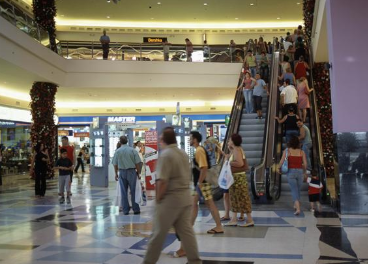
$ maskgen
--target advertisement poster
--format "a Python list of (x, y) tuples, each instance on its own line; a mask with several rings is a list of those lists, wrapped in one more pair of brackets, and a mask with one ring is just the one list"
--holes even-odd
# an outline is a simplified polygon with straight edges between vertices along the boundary
[(146, 177), (146, 189), (149, 190), (154, 190), (154, 186), (156, 178), (156, 164), (158, 157), (158, 148), (157, 135), (157, 131), (146, 131), (145, 136), (145, 155)]

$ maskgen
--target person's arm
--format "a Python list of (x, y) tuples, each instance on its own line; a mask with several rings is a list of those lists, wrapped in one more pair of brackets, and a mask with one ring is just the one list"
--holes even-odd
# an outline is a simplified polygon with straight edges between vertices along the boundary
[(300, 139), (298, 140), (304, 140), (304, 139), (306, 135), (304, 127), (301, 127), (300, 130), (300, 134), (298, 138)]
[(115, 180), (118, 181), (119, 176), (118, 175), (118, 165), (114, 165), (115, 176)]
[(277, 78), (280, 80), (283, 80), (284, 78), (284, 74), (283, 74)]
[(196, 155), (200, 155), (198, 162), (198, 163), (200, 170), (200, 174), (198, 182), (199, 185), (201, 185), (205, 179), (207, 175), (208, 166), (207, 161), (206, 154), (204, 148), (200, 146), (200, 147), (197, 148), (198, 151), (197, 151)]
[(296, 85), (296, 81), (294, 73), (293, 76), (294, 85)]
[(285, 104), (285, 94), (281, 92), (280, 98), (281, 100), (281, 105), (284, 106)]
[(143, 163), (142, 162), (137, 151), (135, 150), (133, 150), (134, 154), (134, 161), (136, 169), (138, 176), (139, 180), (141, 177), (140, 178), (141, 171), (141, 166), (139, 166)]
[(167, 192), (168, 182), (164, 180), (161, 179), (156, 181), (156, 202), (158, 203), (162, 200), (166, 193)]
[(114, 154), (112, 161), (113, 166), (114, 166), (115, 175), (115, 179), (117, 182), (119, 177), (118, 175), (118, 171), (119, 171), (118, 167), (118, 163), (117, 150)]
[(302, 152), (302, 157), (303, 163), (302, 165), (304, 177), (304, 181), (306, 181), (307, 176), (306, 172), (307, 168), (307, 161), (306, 156), (304, 151), (300, 151)]
[(280, 124), (284, 123), (286, 121), (287, 117), (287, 115), (285, 115), (280, 121), (280, 118), (276, 116), (275, 118), (278, 122)]
[(308, 69), (309, 71), (309, 66), (305, 61), (304, 64), (307, 70)]
[(50, 160), (47, 150), (44, 154), (46, 155), (46, 158), (42, 158), (42, 161), (48, 162)]
[(309, 86), (307, 80), (306, 82), (306, 89), (308, 93), (308, 94), (312, 92), (314, 89), (313, 88), (309, 89)]

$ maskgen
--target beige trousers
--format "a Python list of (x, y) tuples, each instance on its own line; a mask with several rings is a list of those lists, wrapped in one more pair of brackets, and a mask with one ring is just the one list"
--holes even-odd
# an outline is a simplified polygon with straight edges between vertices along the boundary
[(181, 240), (188, 259), (188, 264), (203, 264), (199, 256), (197, 243), (192, 225), (191, 224), (191, 212), (192, 206), (180, 207), (169, 207), (162, 204), (158, 204), (155, 209), (155, 213), (153, 227), (153, 233), (149, 242), (147, 251), (144, 259), (143, 264), (156, 264), (159, 258), (168, 232), (171, 227), (174, 227)]

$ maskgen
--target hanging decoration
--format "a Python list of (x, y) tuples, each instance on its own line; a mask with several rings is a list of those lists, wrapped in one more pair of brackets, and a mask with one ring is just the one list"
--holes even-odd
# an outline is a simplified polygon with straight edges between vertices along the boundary
[(55, 104), (55, 95), (57, 91), (57, 85), (52, 83), (39, 82), (35, 82), (32, 87), (31, 92), (30, 90), (31, 101), (30, 105), (32, 117), (33, 122), (31, 126), (31, 138), (32, 146), (36, 146), (38, 142), (39, 143), (43, 143), (48, 152), (51, 161), (48, 165), (47, 174), (48, 179), (54, 177), (53, 163), (55, 159), (55, 155), (56, 137), (57, 129), (54, 122)]
[(304, 0), (303, 3), (303, 7), (304, 25), (306, 41), (309, 43), (310, 43), (313, 25), (314, 15), (315, 4), (316, 0)]
[(56, 38), (56, 28), (55, 23), (56, 11), (55, 0), (33, 0), (33, 11), (34, 17), (38, 25), (43, 28), (47, 31), (49, 35), (50, 47), (51, 50), (57, 53)]
[(321, 136), (325, 168), (327, 177), (334, 177), (334, 144), (332, 121), (331, 94), (329, 71), (325, 69), (325, 63), (315, 63), (313, 69), (313, 78), (314, 82), (313, 85), (316, 94), (318, 109)]

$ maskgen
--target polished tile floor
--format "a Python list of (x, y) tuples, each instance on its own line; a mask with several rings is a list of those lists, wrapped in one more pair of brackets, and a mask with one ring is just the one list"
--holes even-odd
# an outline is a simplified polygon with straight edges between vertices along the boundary
[[(4, 185), (0, 187), (0, 263), (23, 264), (70, 264), (85, 263), (118, 264), (141, 264), (151, 231), (154, 205), (152, 200), (148, 201), (148, 205), (142, 208), (142, 214), (125, 216), (119, 213), (118, 207), (114, 206), (115, 183), (111, 182), (109, 188), (90, 187), (88, 174), (75, 176), (72, 187), (73, 196), (71, 205), (59, 205), (57, 194), (57, 179), (49, 181), (45, 199), (34, 199), (33, 182), (24, 175), (4, 177)], [(307, 203), (303, 213), (299, 217), (294, 216), (291, 204), (281, 203), (265, 206), (255, 205), (253, 214), (256, 226), (251, 228), (226, 227), (224, 235), (207, 235), (206, 231), (213, 226), (213, 221), (208, 210), (201, 208), (195, 227), (200, 252), (205, 264), (248, 263), (264, 264), (335, 263), (368, 263), (368, 216), (340, 216), (326, 206), (323, 213), (315, 215), (307, 210)], [(170, 256), (179, 246), (174, 233), (170, 233), (167, 238), (159, 264), (169, 264), (186, 263), (186, 259), (175, 259)]]

